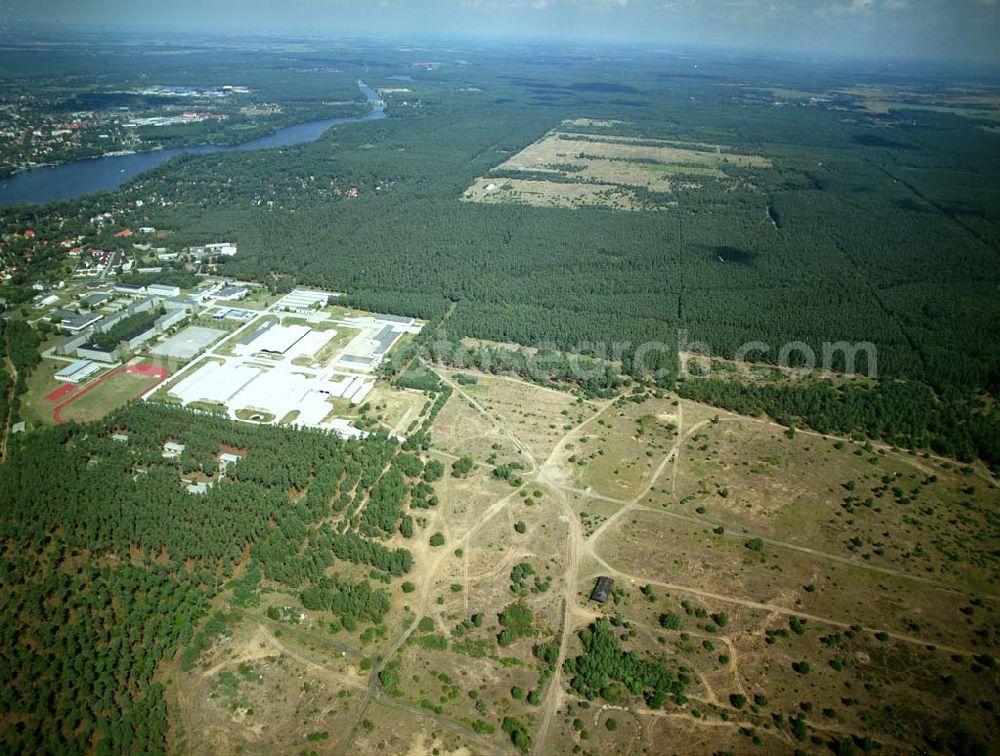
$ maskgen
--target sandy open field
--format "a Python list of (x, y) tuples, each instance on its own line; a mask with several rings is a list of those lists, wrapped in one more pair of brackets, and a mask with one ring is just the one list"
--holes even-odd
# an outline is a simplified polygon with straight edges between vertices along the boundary
[[(771, 168), (771, 161), (761, 156), (732, 153), (721, 145), (681, 142), (609, 133), (585, 134), (557, 129), (550, 132), (494, 169), (491, 175), (477, 179), (463, 195), (463, 200), (486, 203), (513, 202), (545, 207), (578, 208), (597, 205), (619, 210), (654, 209), (649, 200), (640, 199), (635, 190), (668, 194), (679, 188), (698, 188), (701, 181), (727, 179), (726, 167), (744, 170)], [(616, 129), (626, 124), (581, 118), (563, 124), (580, 128)]]

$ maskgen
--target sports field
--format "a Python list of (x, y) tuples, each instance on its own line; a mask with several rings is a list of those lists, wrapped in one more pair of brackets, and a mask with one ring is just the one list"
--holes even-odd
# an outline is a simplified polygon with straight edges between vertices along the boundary
[[(68, 422), (91, 422), (101, 418), (113, 410), (136, 398), (163, 381), (170, 375), (164, 367), (148, 364), (140, 364), (120, 368), (72, 393), (53, 409), (53, 418), (57, 424)], [(66, 395), (61, 388), (49, 395), (60, 394), (59, 398)]]

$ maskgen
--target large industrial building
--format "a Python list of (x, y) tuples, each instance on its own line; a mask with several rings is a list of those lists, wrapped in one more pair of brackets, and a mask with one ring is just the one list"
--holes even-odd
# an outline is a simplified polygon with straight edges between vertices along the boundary
[(154, 296), (167, 297), (176, 297), (180, 295), (181, 289), (176, 286), (160, 284), (151, 284), (146, 287), (146, 293)]
[(186, 405), (192, 402), (205, 402), (224, 405), (233, 413), (238, 410), (266, 413), (278, 421), (293, 412), (299, 413), (291, 422), (314, 427), (324, 427), (324, 421), (333, 409), (328, 399), (341, 397), (360, 405), (374, 387), (375, 379), (364, 376), (338, 376), (336, 380), (308, 376), (300, 372), (274, 368), (270, 369), (234, 362), (209, 362), (171, 388), (170, 393)]
[(279, 300), (275, 306), (279, 309), (300, 312), (307, 312), (326, 305), (331, 295), (327, 292), (301, 289), (296, 289)]
[(237, 352), (243, 354), (251, 354), (260, 352), (285, 355), (312, 330), (308, 326), (300, 325), (287, 326), (275, 323), (258, 330), (252, 340), (245, 344), (237, 345)]

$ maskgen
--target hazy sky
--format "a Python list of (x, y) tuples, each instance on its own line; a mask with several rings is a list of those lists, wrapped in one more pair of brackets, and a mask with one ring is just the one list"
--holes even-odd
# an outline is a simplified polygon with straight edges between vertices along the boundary
[(160, 0), (0, 0), (8, 24), (76, 24), (178, 31), (293, 32), (327, 35), (354, 34), (567, 37), (689, 45), (754, 47), (775, 50), (803, 50), (824, 53), (900, 55), (922, 57), (950, 57), (1000, 60), (1000, 0)]

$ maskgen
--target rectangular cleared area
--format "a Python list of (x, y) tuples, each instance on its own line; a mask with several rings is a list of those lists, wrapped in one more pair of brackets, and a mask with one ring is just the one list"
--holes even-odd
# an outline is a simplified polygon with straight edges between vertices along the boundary
[(156, 345), (150, 350), (152, 354), (183, 360), (188, 360), (203, 351), (210, 345), (226, 333), (222, 330), (199, 326), (189, 326), (168, 339)]
[(480, 203), (516, 203), (547, 207), (575, 208), (601, 206), (624, 211), (659, 209), (667, 205), (662, 198), (680, 189), (698, 189), (710, 182), (718, 182), (730, 188), (738, 183), (740, 171), (771, 168), (771, 162), (763, 156), (737, 153), (724, 145), (640, 137), (616, 134), (628, 125), (618, 121), (600, 121), (604, 133), (579, 133), (570, 128), (588, 119), (563, 122), (563, 129), (554, 129), (495, 168), (487, 176), (478, 178), (463, 194), (462, 200)]

